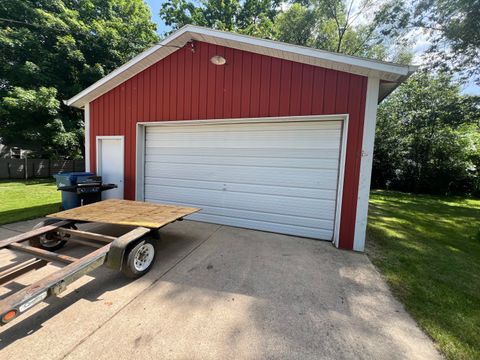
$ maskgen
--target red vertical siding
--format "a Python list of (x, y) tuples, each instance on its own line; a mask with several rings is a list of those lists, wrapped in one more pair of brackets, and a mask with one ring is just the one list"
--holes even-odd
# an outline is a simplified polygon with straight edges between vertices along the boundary
[[(191, 102), (192, 92), (191, 80), (192, 76), (192, 67), (193, 53), (190, 51), (185, 51), (185, 65), (184, 88), (184, 99), (185, 97), (184, 106), (184, 118), (186, 119), (191, 118), (191, 114), (192, 100)], [(187, 99), (191, 99), (188, 102)]]
[[(289, 113), (297, 113), (301, 112), (302, 83), (303, 78), (302, 75), (302, 63), (292, 63), (291, 83), (290, 98), (290, 102)], [(308, 109), (305, 109), (305, 112), (308, 112)]]
[(269, 111), (269, 104), (271, 84), (271, 58), (262, 56), (261, 58), (260, 81), (260, 103), (259, 116), (264, 117), (269, 116), (270, 112)]
[(230, 48), (225, 48), (225, 58), (230, 60), (227, 66), (224, 66), (225, 69), (224, 86), (223, 113), (226, 118), (231, 118), (232, 116), (233, 90), (235, 80), (234, 75), (234, 68), (233, 64), (234, 50)]
[(282, 71), (282, 60), (275, 58), (271, 58), (270, 81), (270, 97), (266, 100), (269, 104), (269, 116), (278, 116), (279, 114), (280, 95), (281, 87), (281, 83), (280, 83)]
[[(345, 162), (344, 191), (342, 207), (342, 220), (340, 226), (340, 248), (353, 249), (357, 203), (361, 156), (366, 93), (367, 82), (367, 78), (361, 78), (362, 81), (350, 81), (348, 91), (347, 111), (349, 115), (349, 122), (347, 150)], [(348, 196), (347, 200), (344, 196)]]
[(294, 114), (289, 111), (291, 103), (291, 88), (292, 68), (293, 62), (289, 61), (282, 60), (281, 66), (280, 83), (280, 92), (279, 113), (277, 113), (281, 116), (288, 116)]
[[(293, 116), (333, 114), (349, 114), (349, 124), (340, 233), (340, 247), (351, 249), (353, 244), (365, 105), (367, 78), (355, 75), (293, 62), (205, 43), (198, 42), (194, 53), (187, 47), (179, 50), (128, 80), (121, 85), (93, 101), (90, 106), (91, 168), (96, 168), (96, 135), (125, 135), (125, 198), (133, 199), (135, 195), (135, 157), (136, 123), (140, 121), (154, 121), (216, 119), (251, 117)], [(215, 66), (208, 60), (214, 55), (223, 55), (227, 60), (226, 66)]]
[(312, 114), (312, 110), (313, 106), (312, 101), (313, 94), (314, 76), (314, 71), (313, 67), (307, 65), (303, 65), (302, 69), (301, 92), (301, 97), (300, 102), (301, 100), (300, 108), (303, 108), (306, 113)]

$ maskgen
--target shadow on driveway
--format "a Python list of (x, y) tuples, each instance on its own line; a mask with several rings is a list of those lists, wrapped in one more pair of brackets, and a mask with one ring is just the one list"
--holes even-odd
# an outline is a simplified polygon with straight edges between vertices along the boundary
[(337, 250), (325, 242), (256, 231), (196, 222), (184, 221), (163, 228), (156, 265), (149, 274), (133, 282), (108, 269), (101, 268), (80, 280), (60, 299), (53, 299), (30, 315), (9, 325), (0, 336), (3, 349), (0, 355), (6, 358), (23, 358), (35, 353), (42, 358), (67, 357), (73, 359), (82, 359), (94, 356), (99, 359), (124, 358), (227, 358), (258, 359), (268, 358), (309, 359), (373, 358), (380, 359), (426, 358), (433, 359), (439, 357), (430, 340), (422, 333), (396, 300), (391, 295), (381, 277), (363, 254)]

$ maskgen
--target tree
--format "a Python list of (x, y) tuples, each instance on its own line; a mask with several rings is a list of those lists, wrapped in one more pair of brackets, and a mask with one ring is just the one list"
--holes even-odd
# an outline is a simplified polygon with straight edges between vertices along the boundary
[(312, 45), (314, 32), (317, 21), (317, 15), (314, 9), (309, 8), (299, 3), (293, 3), (287, 10), (280, 13), (278, 15), (275, 22), (275, 37), (280, 41), (297, 45), (308, 46)]
[(434, 67), (459, 73), (463, 73), (464, 78), (475, 76), (476, 80), (480, 85), (480, 2), (476, 0), (416, 0), (411, 15), (410, 26), (422, 29), (427, 35), (431, 43), (428, 53), (428, 62)]
[(415, 75), (393, 93), (379, 107), (375, 146), (372, 185), (378, 188), (391, 188), (404, 191), (441, 194), (452, 193), (480, 193), (480, 97), (461, 95), (459, 84), (453, 81), (451, 76), (444, 74), (434, 75), (422, 72)]
[(380, 1), (366, 0), (359, 3), (353, 0), (315, 0), (313, 1), (298, 1), (277, 16), (275, 23), (275, 37), (282, 41), (346, 54), (378, 59), (382, 60), (387, 59), (408, 64), (411, 59), (411, 53), (407, 50), (408, 44), (403, 36), (402, 25), (406, 20), (407, 14), (397, 11), (403, 8), (402, 2), (397, 0)]
[(49, 88), (41, 87), (35, 90), (25, 90), (20, 87), (14, 87), (2, 101), (2, 110), (9, 116), (2, 116), (2, 137), (8, 144), (12, 144), (35, 151), (51, 154), (68, 154), (70, 149), (75, 148), (78, 144), (78, 139), (84, 135), (83, 129), (74, 129), (70, 131), (66, 131), (64, 124), (60, 117), (59, 111), (60, 107), (60, 103), (57, 97), (57, 92), (55, 88)]
[(221, 0), (202, 0), (198, 2), (187, 0), (168, 0), (162, 6), (160, 14), (165, 23), (175, 30), (187, 24), (191, 24), (268, 38), (294, 44), (313, 47), (353, 55), (364, 56), (377, 59), (388, 59), (406, 63), (411, 61), (411, 55), (407, 48), (408, 44), (399, 29), (409, 15), (399, 11), (402, 7), (402, 0), (389, 0), (381, 1), (365, 0), (357, 6), (356, 0), (302, 0), (291, 3), (278, 0)]
[(233, 31), (254, 36), (271, 37), (273, 32), (273, 22), (275, 17), (278, 12), (279, 0), (246, 0), (242, 1), (234, 0), (200, 0), (199, 2), (186, 0), (168, 0), (162, 4), (160, 15), (166, 25), (170, 26), (175, 30), (187, 24), (197, 25), (227, 31)]
[(45, 156), (78, 155), (83, 149), (83, 122), (80, 112), (63, 105), (62, 100), (69, 98), (105, 75), (158, 40), (148, 6), (141, 0), (3, 0), (0, 4), (0, 139), (9, 146), (26, 146), (39, 145), (38, 153)]

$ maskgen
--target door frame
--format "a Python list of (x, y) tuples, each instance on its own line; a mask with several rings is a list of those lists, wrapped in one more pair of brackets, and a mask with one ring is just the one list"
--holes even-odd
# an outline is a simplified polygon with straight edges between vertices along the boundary
[(338, 121), (342, 122), (339, 164), (339, 170), (337, 180), (337, 194), (335, 208), (333, 237), (331, 241), (337, 248), (339, 245), (339, 240), (341, 217), (342, 200), (343, 196), (345, 167), (348, 134), (349, 114), (331, 114), (327, 115), (289, 116), (249, 118), (218, 119), (196, 120), (155, 121), (147, 122), (137, 122), (136, 126), (135, 169), (135, 200), (140, 201), (144, 201), (145, 154), (145, 145), (146, 127), (157, 126), (165, 126), (176, 127), (184, 125), (209, 125), (261, 123), (288, 122), (311, 122)]
[(102, 140), (120, 140), (121, 148), (120, 154), (121, 158), (121, 162), (123, 169), (122, 174), (123, 172), (123, 177), (121, 186), (122, 190), (121, 192), (122, 196), (122, 200), (124, 198), (124, 194), (125, 188), (124, 190), (125, 176), (125, 137), (120, 135), (116, 136), (96, 136), (96, 174), (99, 175), (101, 167)]

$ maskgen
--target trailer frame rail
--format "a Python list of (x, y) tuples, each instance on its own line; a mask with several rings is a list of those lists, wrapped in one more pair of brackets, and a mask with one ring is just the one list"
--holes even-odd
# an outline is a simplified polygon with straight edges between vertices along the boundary
[[(200, 210), (200, 209), (173, 205), (157, 204), (126, 200), (110, 199), (54, 214), (48, 216), (51, 223), (0, 241), (0, 249), (6, 249), (32, 255), (33, 258), (0, 271), (0, 286), (10, 282), (31, 271), (39, 269), (52, 262), (64, 264), (65, 266), (0, 300), (0, 326), (6, 324), (29, 310), (50, 296), (55, 296), (66, 290), (69, 285), (81, 277), (104, 264), (110, 268), (123, 271), (126, 275), (134, 278), (141, 276), (148, 271), (153, 264), (155, 256), (149, 257), (149, 266), (132, 273), (132, 259), (140, 262), (145, 261), (145, 249), (155, 252), (152, 241), (159, 238), (158, 230), (164, 226)], [(38, 244), (39, 237), (62, 244), (70, 242), (94, 248), (91, 252), (80, 258), (55, 252), (53, 247), (50, 249), (43, 244)], [(116, 237), (89, 231), (80, 230), (75, 227), (75, 223), (97, 223), (135, 226), (131, 230), (120, 236)], [(23, 244), (30, 239), (30, 245)], [(133, 255), (141, 257), (134, 259)]]

